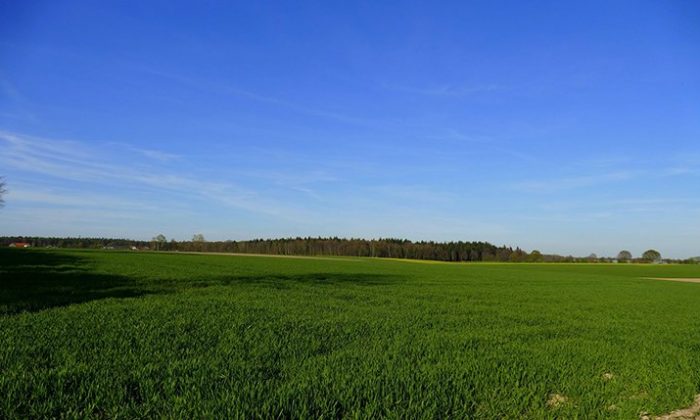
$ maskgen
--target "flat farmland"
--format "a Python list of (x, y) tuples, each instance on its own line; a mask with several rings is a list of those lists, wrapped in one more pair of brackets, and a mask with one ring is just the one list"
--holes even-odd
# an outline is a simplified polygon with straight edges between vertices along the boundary
[(700, 388), (700, 283), (653, 280), (653, 278), (700, 278), (700, 265), (657, 265), (437, 263), (355, 258), (291, 258), (139, 252), (0, 249), (0, 418), (150, 417), (323, 418), (639, 418), (641, 414), (660, 415), (691, 405)]

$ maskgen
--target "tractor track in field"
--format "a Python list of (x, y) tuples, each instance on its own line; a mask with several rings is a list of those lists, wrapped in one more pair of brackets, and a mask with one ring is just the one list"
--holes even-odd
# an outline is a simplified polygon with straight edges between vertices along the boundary
[(700, 283), (700, 278), (672, 278), (652, 277), (645, 277), (645, 279), (655, 280), (670, 281), (680, 282), (695, 283)]

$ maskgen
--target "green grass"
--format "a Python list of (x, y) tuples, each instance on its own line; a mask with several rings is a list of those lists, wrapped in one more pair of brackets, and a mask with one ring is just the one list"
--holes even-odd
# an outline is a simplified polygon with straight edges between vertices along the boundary
[[(243, 418), (310, 417), (597, 418), (638, 418), (641, 411), (659, 414), (688, 405), (700, 390), (700, 284), (644, 280), (643, 276), (700, 277), (699, 266), (488, 264), (454, 264), (358, 259), (317, 259), (80, 251), (0, 250), (0, 418), (149, 417), (230, 417)], [(546, 404), (552, 393), (567, 398), (558, 408)]]

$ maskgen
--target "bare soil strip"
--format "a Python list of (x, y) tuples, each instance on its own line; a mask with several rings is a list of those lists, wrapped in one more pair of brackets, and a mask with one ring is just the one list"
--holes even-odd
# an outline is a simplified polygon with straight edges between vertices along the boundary
[[(654, 417), (655, 420), (696, 420), (700, 419), (700, 394), (695, 397), (694, 404), (686, 408), (677, 410), (665, 415)], [(642, 420), (646, 420), (650, 418), (648, 415), (643, 415), (640, 417)]]
[(672, 281), (681, 282), (696, 283), (700, 283), (700, 278), (665, 278), (651, 277), (647, 277), (647, 279), (657, 280)]

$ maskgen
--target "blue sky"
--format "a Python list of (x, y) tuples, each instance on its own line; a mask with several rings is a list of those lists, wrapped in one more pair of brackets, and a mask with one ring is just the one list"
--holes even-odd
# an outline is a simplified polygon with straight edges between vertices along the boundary
[(673, 258), (700, 255), (700, 6), (696, 1), (476, 2), (87, 2), (0, 2), (0, 174), (5, 176), (10, 191), (0, 215), (0, 234), (125, 237), (147, 239), (161, 232), (169, 238), (188, 239), (199, 231), (211, 240), (290, 236), (393, 237), (440, 240), (483, 240), (551, 253), (613, 255), (625, 247), (638, 255), (650, 246)]

